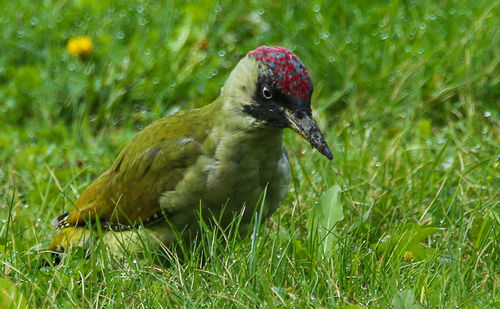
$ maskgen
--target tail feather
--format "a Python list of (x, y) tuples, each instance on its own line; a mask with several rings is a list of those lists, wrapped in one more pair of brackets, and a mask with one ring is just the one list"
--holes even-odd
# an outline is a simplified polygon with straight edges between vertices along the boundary
[(70, 249), (74, 247), (78, 247), (89, 248), (91, 239), (90, 230), (83, 227), (65, 227), (58, 232), (46, 249), (50, 251), (59, 252), (63, 252)]
[(131, 254), (139, 257), (143, 255), (144, 251), (167, 250), (166, 248), (175, 243), (178, 236), (172, 230), (169, 226), (162, 224), (158, 224), (145, 228), (119, 231), (109, 230), (104, 231), (101, 237), (96, 230), (92, 230), (87, 227), (70, 226), (59, 230), (45, 250), (55, 253), (62, 253), (66, 251), (70, 251), (76, 247), (80, 247), (86, 250), (92, 250), (98, 242), (96, 241), (101, 241), (113, 256), (119, 258)]
[(53, 219), (51, 222), (52, 225), (57, 227), (58, 228), (66, 227), (68, 226), (68, 222), (67, 222), (69, 215), (69, 213), (65, 213)]

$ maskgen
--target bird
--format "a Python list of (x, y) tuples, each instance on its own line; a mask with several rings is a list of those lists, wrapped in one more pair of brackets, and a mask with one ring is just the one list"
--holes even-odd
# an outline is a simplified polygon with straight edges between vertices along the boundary
[(240, 222), (239, 230), (248, 231), (259, 200), (266, 190), (262, 211), (262, 221), (267, 218), (276, 210), (287, 194), (290, 181), (290, 167), (288, 155), (283, 143), (283, 130), (288, 127), (304, 138), (325, 157), (332, 161), (333, 156), (322, 132), (312, 117), (311, 100), (313, 85), (308, 69), (293, 52), (286, 48), (277, 46), (260, 46), (246, 54), (237, 64), (229, 75), (217, 99), (204, 107), (178, 112), (155, 121), (140, 131), (120, 153), (112, 166), (94, 181), (74, 202), (69, 211), (59, 216), (52, 221), (57, 231), (47, 247), (47, 251), (60, 253), (75, 247), (91, 248), (95, 240), (94, 231), (98, 225), (102, 230), (101, 240), (115, 254), (124, 250), (141, 251), (141, 237), (150, 237), (155, 244), (165, 246), (180, 238), (188, 241), (198, 232), (201, 218), (216, 218), (221, 226), (228, 226), (236, 216)]

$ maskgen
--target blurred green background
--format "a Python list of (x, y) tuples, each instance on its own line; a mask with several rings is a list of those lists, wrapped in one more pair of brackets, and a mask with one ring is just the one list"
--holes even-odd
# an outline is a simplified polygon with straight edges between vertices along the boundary
[[(305, 2), (286, 1), (262, 2), (170, 1), (164, 4), (153, 1), (42, 1), (35, 6), (29, 1), (3, 1), (2, 6), (4, 13), (0, 20), (2, 38), (1, 47), (1, 121), (14, 125), (29, 122), (32, 118), (71, 122), (81, 119), (94, 122), (97, 127), (129, 121), (139, 124), (161, 116), (174, 107), (184, 108), (205, 105), (216, 97), (228, 74), (237, 61), (249, 51), (260, 45), (280, 45), (292, 49), (310, 69), (316, 87), (315, 95), (317, 108), (326, 118), (334, 120), (345, 106), (354, 104), (377, 117), (365, 119), (396, 118), (404, 114), (431, 119), (441, 126), (453, 112), (466, 116), (473, 103), (478, 113), (498, 109), (499, 86), (498, 81), (499, 43), (496, 2), (491, 1), (377, 1), (372, 4), (361, 1)], [(88, 35), (94, 40), (95, 50), (85, 62), (68, 56), (65, 46), (70, 37)], [(467, 95), (474, 98), (474, 103), (460, 97)]]
[[(269, 223), (272, 247), (286, 247), (277, 263), (274, 251), (263, 245), (259, 267), (254, 273), (224, 273), (242, 279), (228, 284), (243, 291), (224, 294), (228, 287), (192, 266), (163, 275), (159, 289), (139, 292), (134, 304), (193, 306), (201, 305), (298, 306), (395, 306), (406, 301), (432, 307), (494, 306), (499, 303), (499, 279), (500, 121), (500, 1), (196, 1), (0, 1), (0, 259), (6, 282), (17, 284), (30, 305), (53, 306), (59, 304), (102, 307), (97, 296), (78, 292), (66, 286), (78, 279), (51, 268), (44, 277), (28, 263), (28, 249), (51, 238), (50, 220), (68, 206), (88, 184), (111, 164), (122, 147), (146, 124), (178, 110), (202, 106), (214, 101), (232, 68), (247, 52), (261, 45), (278, 45), (292, 49), (310, 70), (314, 85), (313, 110), (337, 159), (327, 163), (302, 140), (289, 131), (285, 143), (292, 155), (293, 183), (288, 199)], [(326, 264), (304, 253), (307, 215), (322, 191), (335, 184), (341, 185), (345, 220), (337, 225), (339, 236), (335, 258)], [(404, 238), (409, 227), (442, 227), (442, 232), (422, 230), (422, 237), (407, 239), (416, 248), (412, 251), (388, 245), (377, 247), (381, 240)], [(95, 49), (86, 59), (69, 56), (66, 45), (70, 38), (90, 35)], [(114, 293), (124, 287), (119, 274), (105, 276), (114, 280), (107, 288), (89, 285), (89, 289), (120, 303)], [(205, 294), (188, 289), (185, 282), (169, 282), (180, 273), (192, 279), (193, 288), (204, 290)], [(143, 274), (140, 283), (126, 288), (139, 290), (156, 279)], [(241, 250), (227, 255), (245, 262), (245, 242)], [(176, 295), (171, 299), (157, 299), (163, 292)], [(96, 272), (88, 262), (82, 272)], [(251, 278), (258, 280), (256, 284), (242, 284)], [(419, 260), (410, 262), (409, 251)], [(225, 272), (214, 265), (213, 273)], [(42, 278), (38, 284), (28, 278)]]

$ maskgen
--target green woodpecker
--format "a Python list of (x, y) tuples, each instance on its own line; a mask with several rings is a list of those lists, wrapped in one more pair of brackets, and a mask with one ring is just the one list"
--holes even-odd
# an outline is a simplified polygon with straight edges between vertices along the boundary
[[(60, 252), (75, 246), (89, 247), (92, 241), (90, 230), (95, 227), (97, 219), (103, 229), (102, 240), (112, 251), (129, 250), (140, 250), (142, 236), (146, 236), (161, 245), (171, 243), (179, 232), (184, 237), (192, 237), (199, 226), (199, 215), (216, 218), (223, 227), (231, 222), (236, 214), (241, 216), (240, 229), (246, 230), (252, 219), (253, 210), (267, 186), (263, 214), (264, 219), (272, 214), (287, 194), (290, 178), (290, 170), (288, 158), (282, 139), (284, 128), (291, 128), (303, 137), (322, 154), (331, 160), (333, 156), (321, 132), (312, 117), (310, 104), (313, 87), (308, 71), (295, 54), (286, 48), (262, 46), (247, 54), (237, 65), (230, 75), (216, 100), (203, 108), (180, 112), (155, 121), (144, 129), (122, 150), (114, 164), (88, 187), (74, 203), (70, 211), (53, 220), (59, 231), (48, 246), (48, 250)], [(146, 228), (130, 230), (134, 227), (143, 226)]]

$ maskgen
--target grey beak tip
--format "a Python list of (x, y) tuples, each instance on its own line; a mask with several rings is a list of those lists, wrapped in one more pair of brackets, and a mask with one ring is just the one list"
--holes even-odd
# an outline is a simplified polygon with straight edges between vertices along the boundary
[(323, 147), (319, 147), (317, 148), (319, 152), (330, 160), (333, 160), (333, 155), (330, 150), (328, 146), (325, 142), (325, 145)]
[(323, 154), (330, 160), (333, 160), (333, 155), (329, 149), (330, 148), (326, 148), (325, 147), (324, 152)]

